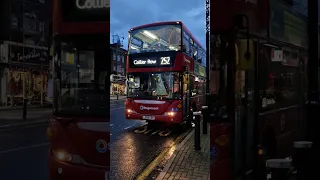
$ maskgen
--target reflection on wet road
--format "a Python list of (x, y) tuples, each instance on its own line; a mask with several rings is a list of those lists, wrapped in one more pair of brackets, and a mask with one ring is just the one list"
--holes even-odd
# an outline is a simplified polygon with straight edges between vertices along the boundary
[[(111, 151), (111, 179), (118, 180), (123, 180), (121, 179), (129, 180), (133, 179), (137, 176), (166, 148), (171, 147), (173, 142), (181, 133), (187, 130), (181, 126), (175, 128), (162, 126), (160, 125), (147, 126), (145, 121), (129, 121), (125, 119), (124, 113), (124, 109), (119, 106), (114, 105), (111, 109), (111, 146), (110, 145)], [(123, 102), (121, 105), (123, 106)]]
[(110, 135), (111, 144), (120, 134), (121, 136), (122, 132), (128, 130), (128, 129), (137, 127), (147, 123), (144, 121), (128, 121), (125, 119), (124, 112), (124, 100), (115, 100), (110, 102), (110, 120), (111, 120), (110, 124), (111, 136)]

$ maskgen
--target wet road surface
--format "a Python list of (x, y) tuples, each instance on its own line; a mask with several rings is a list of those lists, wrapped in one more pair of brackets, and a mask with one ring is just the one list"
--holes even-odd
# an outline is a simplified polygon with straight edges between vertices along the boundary
[[(181, 132), (185, 131), (185, 129), (173, 129), (170, 127), (155, 126), (157, 127), (143, 126), (147, 123), (143, 121), (126, 121), (124, 115), (124, 101), (120, 100), (111, 102), (111, 179), (116, 180), (128, 180), (132, 179), (142, 172), (146, 166), (150, 164), (161, 152), (164, 148), (169, 146)], [(18, 180), (22, 179), (43, 180), (48, 179), (48, 150), (49, 146), (46, 134), (47, 125), (40, 125), (36, 126), (23, 127), (12, 129), (0, 130), (0, 180)]]
[(115, 141), (120, 134), (121, 136), (122, 132), (123, 132), (131, 128), (131, 129), (145, 124), (147, 123), (144, 121), (136, 120), (138, 121), (127, 121), (124, 116), (124, 104), (125, 100), (112, 100), (110, 106), (110, 128), (111, 132), (110, 140), (111, 138), (111, 143)]
[(111, 179), (116, 180), (131, 180), (137, 177), (165, 148), (170, 147), (175, 139), (181, 134), (187, 130), (185, 127), (169, 127), (157, 124), (156, 125), (148, 126), (145, 121), (126, 121), (124, 114), (124, 105), (119, 102), (111, 106), (111, 144), (110, 148), (111, 168)]
[(42, 180), (48, 180), (48, 158), (47, 154), (49, 146), (48, 141), (46, 137), (46, 131), (47, 125), (41, 125), (39, 126), (32, 126), (20, 128), (3, 130), (0, 131), (0, 180), (19, 180), (23, 179)]

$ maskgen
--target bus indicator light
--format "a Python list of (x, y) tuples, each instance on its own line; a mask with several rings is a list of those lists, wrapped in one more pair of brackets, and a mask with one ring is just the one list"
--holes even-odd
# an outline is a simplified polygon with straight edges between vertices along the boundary
[(178, 112), (178, 108), (171, 108), (171, 111), (176, 112)]

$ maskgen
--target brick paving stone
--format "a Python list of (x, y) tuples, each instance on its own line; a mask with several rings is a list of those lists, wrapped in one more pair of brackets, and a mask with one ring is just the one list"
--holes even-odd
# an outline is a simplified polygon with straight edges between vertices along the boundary
[(191, 179), (198, 180), (209, 180), (210, 176), (210, 151), (209, 153), (210, 145), (210, 135), (208, 129), (208, 134), (206, 135), (201, 134), (201, 151), (194, 151), (194, 134), (190, 138), (181, 148), (176, 150), (176, 156), (163, 179), (167, 180), (174, 179), (185, 180), (183, 179), (193, 180)]

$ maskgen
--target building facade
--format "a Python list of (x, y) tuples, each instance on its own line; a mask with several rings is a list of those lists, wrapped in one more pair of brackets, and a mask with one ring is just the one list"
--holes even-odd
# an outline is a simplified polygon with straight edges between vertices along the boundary
[(48, 48), (49, 44), (49, 25), (51, 18), (50, 2), (47, 0), (5, 0), (0, 2), (0, 10), (1, 14), (0, 22), (1, 26), (0, 35), (0, 54), (1, 58), (0, 63), (0, 106), (17, 106), (22, 105), (23, 99), (28, 99), (29, 104), (42, 104), (46, 102), (47, 86), (49, 67), (49, 52)]
[(125, 81), (126, 77), (126, 64), (127, 50), (123, 49), (120, 44), (116, 43), (110, 45), (111, 51), (110, 50), (111, 54), (111, 81), (110, 94), (122, 94), (122, 95), (126, 94), (126, 85)]

